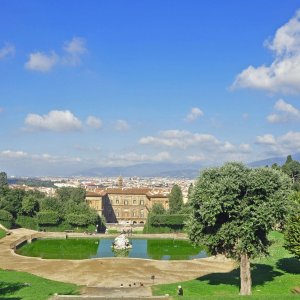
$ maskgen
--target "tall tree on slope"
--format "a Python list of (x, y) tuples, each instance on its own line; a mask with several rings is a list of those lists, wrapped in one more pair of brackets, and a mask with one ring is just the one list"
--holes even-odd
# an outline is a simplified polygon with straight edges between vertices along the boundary
[(187, 225), (190, 239), (199, 244), (205, 244), (212, 254), (223, 254), (236, 260), (240, 263), (240, 278), (241, 286), (240, 295), (250, 295), (252, 283), (250, 265), (250, 259), (260, 255), (267, 254), (270, 243), (267, 236), (272, 227), (284, 218), (288, 209), (288, 197), (291, 187), (291, 181), (284, 173), (270, 168), (250, 169), (240, 163), (227, 163), (223, 167), (208, 169), (203, 172), (195, 185), (191, 203), (193, 214)]

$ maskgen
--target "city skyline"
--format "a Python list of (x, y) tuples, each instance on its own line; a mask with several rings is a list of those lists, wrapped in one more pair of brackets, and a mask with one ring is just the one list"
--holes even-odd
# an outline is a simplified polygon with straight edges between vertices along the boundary
[(3, 1), (1, 3), (0, 20), (0, 108), (1, 136), (0, 161), (1, 169), (11, 175), (65, 175), (95, 167), (126, 166), (142, 163), (179, 163), (184, 164), (215, 165), (232, 160), (249, 162), (276, 156), (283, 156), (300, 152), (300, 99), (300, 1), (290, 1), (283, 3), (279, 1), (220, 2), (172, 1), (122, 1), (98, 2), (62, 1), (54, 3), (43, 1)]

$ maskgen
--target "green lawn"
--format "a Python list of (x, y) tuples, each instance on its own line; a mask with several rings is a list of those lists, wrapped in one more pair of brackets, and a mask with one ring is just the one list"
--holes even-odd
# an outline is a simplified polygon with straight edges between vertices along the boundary
[[(271, 232), (271, 238), (273, 243), (270, 249), (270, 256), (264, 258), (256, 259), (252, 264), (253, 295), (250, 299), (293, 299), (298, 296), (293, 295), (291, 291), (295, 286), (300, 286), (300, 261), (295, 258), (286, 250), (282, 247), (283, 243), (283, 234), (276, 232)], [(207, 300), (212, 299), (228, 299), (245, 298), (238, 296), (239, 290), (239, 268), (228, 273), (216, 273), (204, 276), (194, 280), (178, 283), (165, 285), (158, 285), (153, 287), (153, 295), (160, 295), (168, 294), (171, 296), (176, 294), (176, 289), (179, 284), (183, 287), (185, 298), (192, 299), (203, 299)]]
[(50, 280), (35, 276), (28, 273), (21, 272), (0, 270), (0, 299), (12, 299), (35, 300), (40, 300), (47, 299), (55, 293), (62, 294), (79, 294), (79, 287), (73, 284), (69, 284)]
[(0, 228), (0, 239), (6, 236), (6, 232), (4, 230)]
[(98, 246), (98, 239), (91, 239), (44, 239), (35, 241), (31, 244), (27, 244), (17, 249), (16, 253), (26, 256), (39, 257), (46, 259), (85, 259), (90, 257), (96, 254)]

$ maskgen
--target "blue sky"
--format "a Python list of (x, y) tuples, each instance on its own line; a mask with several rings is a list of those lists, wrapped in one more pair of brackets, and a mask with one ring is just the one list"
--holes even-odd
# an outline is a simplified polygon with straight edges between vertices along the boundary
[(70, 174), (76, 171), (98, 166), (124, 166), (138, 163), (153, 162), (195, 163), (199, 165), (215, 165), (230, 160), (237, 160), (247, 162), (274, 156), (280, 156), (300, 152), (300, 94), (300, 1), (237, 1), (123, 1), (34, 1), (0, 0), (0, 167), (10, 175)]

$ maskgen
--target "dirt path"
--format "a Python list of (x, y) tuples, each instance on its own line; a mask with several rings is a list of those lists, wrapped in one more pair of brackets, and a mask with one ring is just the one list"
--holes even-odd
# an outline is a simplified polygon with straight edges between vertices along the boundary
[(35, 233), (34, 231), (23, 229), (11, 230), (12, 234), (0, 240), (0, 268), (26, 272), (46, 278), (59, 281), (66, 282), (95, 287), (112, 288), (119, 288), (122, 283), (125, 287), (142, 282), (145, 287), (145, 295), (151, 295), (151, 290), (147, 288), (153, 284), (150, 276), (155, 275), (154, 284), (167, 283), (190, 280), (214, 272), (230, 272), (234, 267), (234, 262), (220, 258), (213, 258), (199, 259), (187, 261), (161, 261), (138, 259), (115, 258), (77, 260), (48, 260), (17, 255), (10, 249), (10, 245), (21, 237)]

